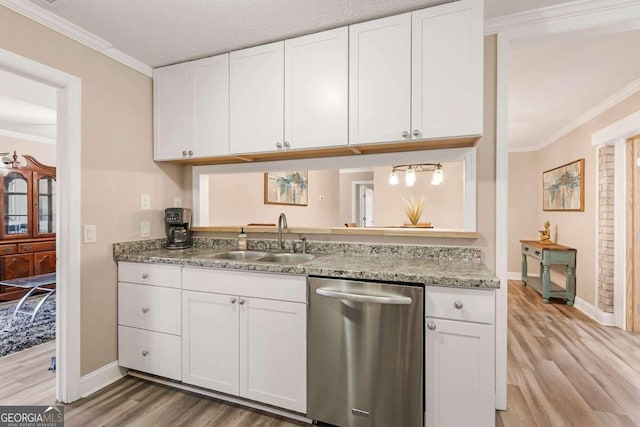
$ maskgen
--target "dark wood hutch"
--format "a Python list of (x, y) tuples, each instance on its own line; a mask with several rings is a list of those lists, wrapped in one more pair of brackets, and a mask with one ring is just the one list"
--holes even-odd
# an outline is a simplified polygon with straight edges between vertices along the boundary
[[(55, 208), (56, 202), (56, 168), (44, 165), (31, 156), (23, 155), (26, 163), (18, 166), (0, 169), (0, 186), (2, 193), (0, 200), (0, 269), (0, 281), (54, 272), (56, 268)], [(21, 297), (26, 291), (25, 289), (0, 286), (0, 301), (12, 300)], [(17, 160), (18, 156), (14, 153), (13, 160)]]

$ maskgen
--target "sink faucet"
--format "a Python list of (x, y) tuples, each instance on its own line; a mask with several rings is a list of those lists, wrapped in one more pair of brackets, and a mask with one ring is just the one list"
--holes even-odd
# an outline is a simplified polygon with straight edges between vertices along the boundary
[(287, 221), (285, 213), (281, 213), (278, 219), (278, 225), (277, 229), (278, 237), (278, 246), (280, 250), (284, 250), (284, 243), (282, 239), (282, 230), (288, 228)]

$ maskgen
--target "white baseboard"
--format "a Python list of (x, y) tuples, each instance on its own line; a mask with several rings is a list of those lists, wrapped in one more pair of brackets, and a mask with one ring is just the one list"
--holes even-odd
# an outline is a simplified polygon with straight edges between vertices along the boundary
[(126, 369), (119, 367), (118, 362), (115, 361), (98, 369), (88, 374), (81, 377), (80, 382), (80, 397), (84, 398), (102, 389), (116, 381), (124, 377), (127, 373)]
[(579, 297), (576, 296), (574, 306), (581, 311), (594, 320), (598, 323), (605, 326), (615, 326), (615, 318), (613, 313), (607, 313), (587, 302)]
[(521, 272), (508, 272), (507, 275), (507, 279), (510, 280), (521, 280), (522, 277)]

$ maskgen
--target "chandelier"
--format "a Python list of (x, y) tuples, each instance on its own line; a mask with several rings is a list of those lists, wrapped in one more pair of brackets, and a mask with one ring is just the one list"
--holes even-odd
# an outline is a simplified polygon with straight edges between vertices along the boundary
[(415, 164), (399, 165), (393, 166), (389, 179), (389, 185), (397, 185), (399, 182), (398, 172), (405, 172), (405, 185), (410, 186), (414, 186), (416, 181), (416, 172), (433, 172), (431, 183), (433, 185), (440, 185), (443, 181), (443, 169), (441, 163), (424, 163), (420, 164)]

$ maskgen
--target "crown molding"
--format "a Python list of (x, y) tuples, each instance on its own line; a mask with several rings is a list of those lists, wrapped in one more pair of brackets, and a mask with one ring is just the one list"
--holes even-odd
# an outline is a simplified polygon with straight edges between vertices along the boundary
[(0, 128), (0, 136), (10, 137), (18, 139), (42, 143), (55, 145), (57, 140), (49, 138), (21, 132)]
[(4, 6), (59, 33), (103, 54), (149, 77), (152, 77), (152, 67), (114, 48), (111, 43), (56, 15), (26, 0), (0, 0), (0, 5)]
[(581, 0), (538, 9), (492, 18), (485, 20), (484, 29), (485, 35), (489, 35), (517, 29), (537, 24), (547, 24), (555, 22), (569, 21), (573, 18), (581, 18), (579, 23), (565, 23), (569, 25), (575, 25), (577, 30), (586, 25), (590, 27), (626, 19), (630, 19), (634, 16), (640, 16), (640, 3), (636, 0)]

